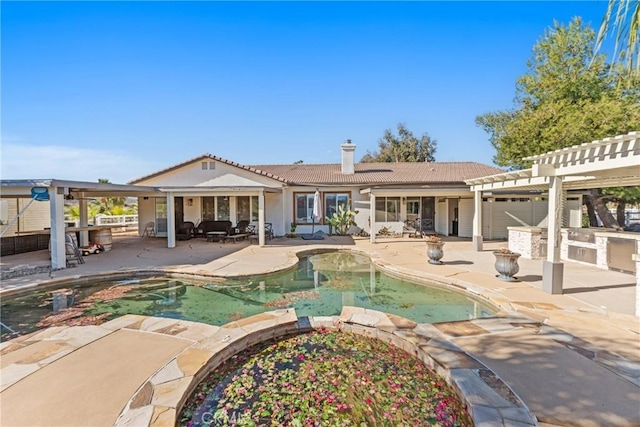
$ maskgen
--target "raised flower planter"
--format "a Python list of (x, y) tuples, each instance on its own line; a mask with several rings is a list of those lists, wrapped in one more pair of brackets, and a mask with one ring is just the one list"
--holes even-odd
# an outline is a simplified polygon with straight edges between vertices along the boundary
[(444, 254), (443, 250), (444, 242), (437, 235), (431, 235), (426, 237), (427, 251), (427, 255), (429, 259), (428, 263), (438, 265), (443, 263), (441, 260)]
[(522, 255), (504, 248), (493, 252), (496, 258), (495, 267), (498, 273), (498, 279), (505, 281), (516, 281), (515, 275), (519, 271), (518, 258)]

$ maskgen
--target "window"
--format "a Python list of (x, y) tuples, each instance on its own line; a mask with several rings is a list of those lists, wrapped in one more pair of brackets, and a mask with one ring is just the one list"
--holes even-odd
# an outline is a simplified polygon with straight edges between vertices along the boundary
[(209, 220), (215, 220), (215, 201), (214, 197), (202, 197), (202, 221)]
[(375, 222), (383, 222), (400, 221), (400, 197), (377, 197), (375, 204)]
[(216, 220), (230, 220), (230, 208), (229, 197), (225, 196), (216, 196)]
[(324, 196), (324, 207), (325, 217), (331, 217), (334, 213), (338, 212), (338, 207), (342, 206), (344, 210), (348, 210), (350, 208), (349, 197), (349, 193), (326, 193)]
[(167, 199), (163, 197), (155, 198), (155, 218), (156, 223), (155, 228), (156, 233), (167, 233)]
[(201, 164), (202, 170), (207, 170), (208, 163), (206, 162), (202, 162)]
[(258, 222), (258, 196), (241, 196), (236, 198), (237, 202), (237, 221), (244, 220)]
[(229, 198), (227, 197), (217, 196), (219, 197), (202, 197), (202, 220), (229, 220), (230, 218)]
[(410, 197), (408, 198), (407, 199), (407, 219), (409, 220), (413, 220), (417, 219), (420, 215), (420, 198), (418, 197)]
[(258, 196), (252, 196), (251, 199), (251, 220), (255, 222), (259, 222), (259, 203)]
[(294, 208), (295, 210), (295, 219), (296, 223), (301, 224), (312, 223), (313, 221), (312, 215), (313, 211), (313, 207), (314, 193), (298, 193), (294, 194), (295, 204)]

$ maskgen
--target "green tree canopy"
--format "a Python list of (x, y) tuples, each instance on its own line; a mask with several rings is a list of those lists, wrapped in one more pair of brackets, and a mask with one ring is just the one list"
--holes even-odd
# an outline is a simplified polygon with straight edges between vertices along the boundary
[(405, 124), (401, 123), (397, 125), (398, 135), (394, 135), (390, 129), (385, 130), (384, 135), (378, 142), (378, 151), (372, 153), (368, 152), (361, 159), (361, 163), (382, 162), (415, 162), (436, 161), (434, 156), (437, 146), (437, 141), (425, 133), (418, 139), (411, 131), (406, 128)]
[[(608, 64), (604, 55), (594, 54), (595, 32), (583, 24), (580, 18), (575, 18), (566, 26), (555, 22), (533, 48), (533, 55), (527, 63), (528, 72), (517, 80), (515, 104), (512, 110), (487, 113), (476, 118), (476, 123), (490, 135), (490, 141), (496, 150), (495, 163), (515, 170), (530, 166), (522, 158), (640, 129), (640, 86), (637, 71), (627, 69), (618, 63)], [(592, 190), (586, 199), (591, 225), (596, 225), (594, 210), (598, 213), (605, 226), (614, 227), (617, 223), (604, 204), (608, 201), (618, 201), (618, 207), (624, 208), (625, 200), (634, 201), (635, 188), (623, 188), (606, 193), (601, 190)]]
[(533, 48), (533, 55), (527, 63), (528, 72), (517, 80), (514, 108), (510, 110), (486, 113), (476, 118), (476, 123), (488, 133), (492, 144), (496, 150), (495, 164), (515, 169), (520, 169), (529, 165), (521, 158), (640, 129), (640, 86), (629, 84), (630, 80), (637, 79), (637, 74), (623, 72), (620, 64), (607, 65), (604, 55), (594, 55), (595, 32), (583, 24), (580, 18), (574, 18), (568, 26), (555, 22)]

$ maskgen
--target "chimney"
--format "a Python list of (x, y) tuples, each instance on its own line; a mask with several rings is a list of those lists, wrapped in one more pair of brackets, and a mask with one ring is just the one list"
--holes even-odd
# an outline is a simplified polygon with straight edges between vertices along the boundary
[(355, 144), (352, 144), (350, 139), (348, 139), (341, 145), (342, 157), (342, 173), (346, 175), (350, 175), (355, 173), (354, 160), (354, 153), (356, 146)]

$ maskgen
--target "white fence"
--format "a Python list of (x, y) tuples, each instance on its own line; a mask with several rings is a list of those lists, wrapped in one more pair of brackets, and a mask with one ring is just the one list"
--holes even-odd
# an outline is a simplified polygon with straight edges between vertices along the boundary
[[(96, 215), (94, 219), (89, 219), (89, 225), (100, 226), (108, 225), (113, 226), (120, 226), (124, 228), (137, 228), (138, 224), (138, 215), (101, 215)], [(79, 220), (65, 220), (66, 225), (71, 227), (75, 226), (79, 226)]]

